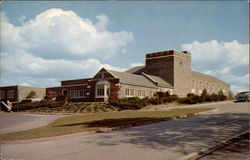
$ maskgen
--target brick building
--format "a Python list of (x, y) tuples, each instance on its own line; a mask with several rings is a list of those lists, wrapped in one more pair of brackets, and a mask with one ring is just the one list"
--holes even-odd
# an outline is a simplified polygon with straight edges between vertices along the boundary
[[(92, 78), (60, 81), (62, 86), (46, 88), (46, 93), (54, 92), (56, 95), (65, 94), (69, 96), (69, 100), (74, 102), (85, 101), (107, 101), (111, 91), (111, 86), (119, 86), (120, 90), (118, 92), (119, 98), (128, 97), (152, 97), (157, 91), (168, 92), (171, 94), (176, 94), (181, 97), (185, 97), (188, 93), (201, 94), (203, 89), (206, 89), (210, 93), (218, 93), (221, 89), (225, 95), (228, 95), (230, 91), (230, 85), (212, 76), (192, 71), (191, 66), (191, 53), (186, 51), (180, 51), (170, 50), (168, 51), (164, 51), (146, 54), (145, 66), (140, 66), (134, 67), (124, 72), (119, 72), (110, 70), (103, 68)], [(1, 92), (3, 87), (0, 87)]]
[(230, 91), (230, 85), (212, 76), (196, 72), (191, 70), (191, 53), (186, 51), (181, 52), (173, 50), (158, 52), (146, 54), (146, 61), (145, 66), (140, 66), (134, 67), (124, 72), (119, 72), (110, 70), (103, 68), (92, 78), (74, 80), (62, 81), (60, 87), (47, 88), (47, 92), (54, 91), (58, 94), (68, 94), (71, 101), (106, 101), (110, 92), (110, 85), (116, 85), (120, 87), (118, 94), (119, 98), (138, 96), (139, 97), (152, 97), (154, 93), (159, 91), (168, 92), (171, 94), (176, 94), (181, 97), (185, 96), (189, 93), (193, 93), (198, 95), (202, 93), (203, 89), (206, 89), (210, 93), (218, 93), (221, 89), (227, 96)]
[(10, 102), (19, 103), (24, 100), (42, 100), (44, 97), (47, 89), (43, 88), (28, 86), (6, 86), (4, 87), (0, 87), (0, 100), (6, 102), (7, 102), (7, 99)]

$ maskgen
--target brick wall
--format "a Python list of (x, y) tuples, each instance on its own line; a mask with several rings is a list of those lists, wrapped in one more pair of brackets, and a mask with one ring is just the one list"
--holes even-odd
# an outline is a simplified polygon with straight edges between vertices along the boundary
[[(1, 100), (5, 101), (9, 100), (11, 102), (16, 102), (18, 103), (22, 101), (23, 100), (25, 100), (28, 95), (31, 91), (33, 91), (35, 92), (37, 97), (35, 98), (42, 99), (43, 99), (45, 95), (45, 90), (47, 89), (43, 88), (27, 86), (8, 86), (6, 87), (0, 87), (0, 90), (3, 91), (4, 91), (4, 96), (5, 98)], [(11, 92), (12, 90), (14, 94), (13, 98), (8, 96), (8, 93)]]
[(145, 73), (161, 77), (163, 79), (169, 83), (174, 87), (173, 93), (178, 95), (181, 96), (185, 96), (190, 92), (192, 75), (191, 74), (191, 53), (190, 53), (186, 51), (181, 52), (173, 50), (169, 50), (171, 51), (165, 51), (147, 54), (146, 57), (146, 66)]
[[(8, 99), (10, 102), (17, 102), (18, 100), (18, 86), (7, 86), (5, 87), (0, 87), (1, 94), (2, 93), (4, 94), (3, 98), (1, 98), (2, 101), (7, 102)], [(8, 94), (9, 91), (13, 91), (14, 96), (13, 97), (9, 97)]]
[(192, 82), (193, 84), (194, 82), (194, 87), (192, 83), (192, 85), (191, 93), (198, 94), (198, 95), (201, 94), (202, 90), (205, 88), (208, 92), (210, 94), (215, 93), (217, 94), (220, 90), (224, 91), (224, 94), (228, 96), (228, 95), (230, 91), (230, 85), (212, 76), (201, 73), (195, 72), (193, 72), (192, 75)]

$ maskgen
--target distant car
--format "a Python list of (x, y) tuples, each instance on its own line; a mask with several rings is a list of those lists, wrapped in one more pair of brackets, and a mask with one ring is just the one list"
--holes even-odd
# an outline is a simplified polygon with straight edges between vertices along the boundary
[(250, 91), (245, 91), (247, 92), (241, 92), (236, 95), (236, 98), (237, 102), (244, 101), (249, 102), (250, 100)]

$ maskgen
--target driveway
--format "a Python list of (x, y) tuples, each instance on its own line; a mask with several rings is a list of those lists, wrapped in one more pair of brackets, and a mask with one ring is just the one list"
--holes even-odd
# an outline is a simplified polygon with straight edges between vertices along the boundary
[(188, 118), (174, 120), (120, 130), (115, 131), (108, 133), (102, 133), (85, 136), (78, 134), (48, 140), (38, 141), (29, 141), (20, 143), (2, 144), (1, 149), (3, 158), (10, 159), (23, 159), (27, 160), (38, 159), (54, 159), (67, 160), (71, 159), (78, 160), (136, 160), (140, 159), (147, 160), (175, 160), (192, 152), (208, 147), (228, 138), (229, 137), (248, 129), (249, 119), (249, 103), (224, 103), (219, 104), (214, 104), (203, 106), (204, 107), (220, 108), (218, 112), (208, 112), (205, 114)]
[(67, 115), (55, 115), (49, 114), (45, 115), (37, 114), (29, 114), (11, 113), (0, 113), (0, 134), (18, 131), (25, 130), (38, 127), (43, 126), (59, 118)]

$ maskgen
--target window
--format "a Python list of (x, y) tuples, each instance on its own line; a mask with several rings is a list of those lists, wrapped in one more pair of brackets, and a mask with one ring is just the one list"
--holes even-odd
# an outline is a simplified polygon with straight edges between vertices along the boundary
[(196, 81), (192, 80), (192, 89), (195, 89), (195, 82)]
[(145, 91), (141, 90), (138, 90), (138, 96), (141, 97), (145, 97), (146, 96)]
[(84, 91), (82, 90), (71, 90), (70, 93), (70, 98), (80, 98), (84, 97)]
[(129, 95), (129, 89), (126, 89), (125, 91), (125, 95)]
[(199, 89), (202, 90), (202, 82), (200, 81)]
[(153, 97), (153, 92), (151, 91), (149, 91), (149, 97)]
[(110, 83), (107, 81), (101, 81), (103, 80), (99, 81), (96, 83), (95, 90), (95, 94), (96, 98), (105, 98), (105, 97), (107, 98), (110, 93)]
[(110, 88), (107, 88), (107, 93), (106, 93), (109, 97), (110, 93)]
[(0, 99), (4, 99), (5, 97), (5, 91), (0, 91)]
[(80, 97), (84, 97), (84, 92), (85, 91), (81, 90), (79, 91)]
[(134, 94), (134, 89), (130, 89), (130, 95), (133, 96)]
[(14, 98), (14, 90), (11, 90), (7, 92), (7, 98)]
[(104, 96), (104, 88), (99, 88), (101, 87), (97, 88), (97, 96)]
[(62, 92), (63, 95), (67, 95), (68, 93), (67, 89), (63, 89)]
[(140, 90), (138, 90), (138, 96), (141, 97), (142, 95), (142, 91)]
[(142, 91), (142, 97), (145, 97), (145, 91)]
[(134, 89), (126, 89), (125, 91), (125, 95), (128, 96), (134, 96)]
[(208, 92), (209, 90), (209, 85), (210, 84), (206, 83), (206, 88)]

